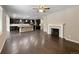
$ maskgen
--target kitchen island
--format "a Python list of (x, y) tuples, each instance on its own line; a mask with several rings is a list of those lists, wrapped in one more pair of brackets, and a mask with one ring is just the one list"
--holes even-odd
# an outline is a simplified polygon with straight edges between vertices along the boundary
[(29, 31), (33, 31), (33, 26), (29, 24), (12, 24), (9, 26), (15, 26), (19, 27), (19, 32), (24, 32)]

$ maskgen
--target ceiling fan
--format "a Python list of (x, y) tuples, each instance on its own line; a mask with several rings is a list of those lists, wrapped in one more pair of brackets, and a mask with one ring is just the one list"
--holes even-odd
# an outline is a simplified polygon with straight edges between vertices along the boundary
[(45, 12), (50, 9), (48, 6), (44, 5), (38, 5), (38, 7), (32, 9), (37, 10), (37, 12)]

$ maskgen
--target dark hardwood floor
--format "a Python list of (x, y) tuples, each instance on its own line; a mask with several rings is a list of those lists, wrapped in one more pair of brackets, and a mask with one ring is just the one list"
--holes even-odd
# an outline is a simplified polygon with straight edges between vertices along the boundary
[(65, 54), (69, 53), (67, 54), (74, 53), (79, 53), (79, 44), (78, 44), (71, 42), (65, 40), (57, 37), (54, 37), (45, 33), (45, 32), (37, 30), (38, 31), (28, 32), (24, 33), (12, 32), (8, 35), (7, 41), (6, 41), (1, 53), (4, 54), (49, 54), (47, 53), (52, 54), (58, 54), (63, 53), (61, 54), (67, 53)]

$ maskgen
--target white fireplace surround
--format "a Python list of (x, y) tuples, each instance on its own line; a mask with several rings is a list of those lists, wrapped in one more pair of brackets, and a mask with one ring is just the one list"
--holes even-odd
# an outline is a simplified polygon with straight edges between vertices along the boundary
[(48, 24), (48, 34), (51, 34), (51, 28), (59, 29), (59, 36), (60, 38), (64, 38), (63, 35), (64, 35), (63, 31), (65, 30), (63, 28), (64, 24)]

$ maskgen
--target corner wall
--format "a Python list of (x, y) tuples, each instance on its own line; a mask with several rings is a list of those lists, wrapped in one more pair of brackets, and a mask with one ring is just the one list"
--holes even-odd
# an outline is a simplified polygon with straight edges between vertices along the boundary
[(0, 7), (0, 54), (3, 47), (6, 40), (7, 34), (6, 36), (7, 32), (7, 21), (6, 23), (7, 20), (6, 15), (7, 15), (1, 6)]
[(2, 8), (0, 6), (0, 32), (2, 32)]
[[(79, 6), (75, 6), (71, 8), (70, 8), (57, 12), (51, 14), (46, 16), (46, 17), (43, 18), (43, 23), (44, 27), (43, 25), (44, 30), (48, 31), (47, 30), (47, 25), (50, 24), (65, 24), (64, 27), (64, 38), (66, 38), (66, 39), (74, 42), (79, 43)], [(45, 24), (45, 25), (44, 26), (44, 24)]]

